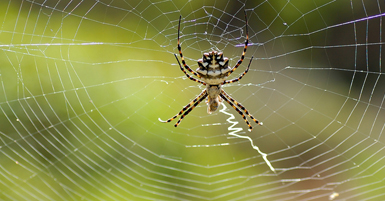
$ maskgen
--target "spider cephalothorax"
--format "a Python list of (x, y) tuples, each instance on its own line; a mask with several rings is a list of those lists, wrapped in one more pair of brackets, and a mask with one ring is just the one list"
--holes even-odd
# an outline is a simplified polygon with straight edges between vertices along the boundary
[[(184, 107), (180, 112), (173, 117), (165, 121), (158, 119), (162, 122), (170, 122), (180, 115), (182, 115), (175, 125), (176, 128), (183, 118), (187, 115), (202, 101), (207, 97), (208, 112), (209, 114), (217, 110), (222, 99), (232, 106), (242, 117), (248, 126), (251, 132), (252, 127), (246, 118), (243, 112), (259, 125), (263, 124), (260, 122), (251, 115), (246, 108), (231, 97), (220, 87), (223, 85), (239, 81), (248, 71), (253, 58), (252, 56), (246, 70), (237, 78), (230, 80), (226, 80), (229, 75), (237, 69), (244, 59), (248, 43), (248, 36), (247, 17), (245, 11), (246, 31), (246, 38), (243, 52), (240, 59), (232, 69), (228, 65), (228, 58), (223, 56), (222, 52), (213, 51), (208, 53), (203, 53), (203, 58), (198, 60), (198, 67), (195, 73), (186, 63), (181, 50), (179, 33), (181, 17), (179, 18), (178, 33), (178, 49), (184, 68), (182, 67), (176, 54), (175, 55), (181, 70), (184, 72), (189, 79), (204, 85), (206, 85), (206, 89), (201, 92), (201, 94)], [(185, 69), (190, 72), (201, 80), (194, 78), (187, 73)]]

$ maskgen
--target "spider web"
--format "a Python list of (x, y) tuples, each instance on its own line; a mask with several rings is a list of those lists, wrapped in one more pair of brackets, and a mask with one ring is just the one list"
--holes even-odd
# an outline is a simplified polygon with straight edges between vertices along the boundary
[[(139, 1), (22, 0), (0, 2), (0, 122), (0, 199), (5, 200), (381, 200), (385, 199), (385, 105), (385, 82), (382, 62), (384, 1), (365, 1), (354, 0), (226, 1)], [(245, 37), (244, 9), (249, 21), (249, 45), (244, 63), (228, 79), (236, 78), (244, 71), (250, 58), (254, 57), (249, 71), (241, 81), (222, 87), (226, 92), (248, 109), (252, 115), (263, 122), (263, 127), (250, 122), (254, 128), (252, 132), (247, 132), (247, 126), (240, 115), (225, 102), (218, 112), (208, 115), (206, 103), (201, 103), (175, 128), (176, 120), (167, 124), (160, 123), (157, 118), (166, 119), (176, 114), (203, 90), (204, 86), (189, 80), (179, 68), (173, 54), (177, 53), (177, 26), (181, 14), (181, 46), (187, 63), (193, 69), (197, 68), (197, 61), (206, 51), (223, 51), (233, 67), (242, 54)]]

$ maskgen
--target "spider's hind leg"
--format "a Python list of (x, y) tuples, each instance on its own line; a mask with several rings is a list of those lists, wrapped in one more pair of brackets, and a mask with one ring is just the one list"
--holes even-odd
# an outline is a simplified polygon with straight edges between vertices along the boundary
[(248, 31), (248, 23), (246, 11), (244, 12), (245, 16), (245, 25), (246, 39), (244, 45), (244, 49), (241, 55), (241, 57), (238, 61), (236, 65), (230, 70), (232, 71), (229, 71), (229, 75), (235, 71), (241, 64), (243, 61), (247, 50), (249, 38)]
[(174, 54), (175, 57), (180, 67), (180, 68), (186, 75), (190, 80), (197, 82), (201, 84), (206, 85), (206, 83), (200, 80), (194, 78), (189, 75), (183, 68), (180, 63), (178, 58), (176, 54)]
[(181, 15), (179, 19), (178, 30), (178, 35), (177, 46), (182, 62), (183, 65), (185, 69), (186, 69), (190, 72), (192, 73), (199, 78), (200, 78), (202, 77), (198, 74), (187, 65), (184, 58), (182, 51), (182, 49), (180, 43), (180, 31)]
[(226, 84), (233, 83), (238, 81), (242, 79), (244, 75), (246, 75), (248, 73), (249, 69), (250, 66), (253, 58), (252, 56), (251, 58), (248, 65), (246, 69), (243, 73), (242, 75), (241, 75), (237, 78), (230, 80), (225, 81), (222, 83), (223, 85)]

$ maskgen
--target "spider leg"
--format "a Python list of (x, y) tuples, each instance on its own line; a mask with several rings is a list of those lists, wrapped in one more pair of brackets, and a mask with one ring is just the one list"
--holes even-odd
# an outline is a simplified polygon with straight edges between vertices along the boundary
[(193, 104), (195, 105), (191, 105), (193, 106), (189, 108), (180, 118), (174, 126), (177, 127), (183, 119), (186, 116), (202, 101), (208, 96), (208, 94), (206, 90), (203, 92), (205, 92), (203, 96), (197, 101)]
[(166, 123), (170, 122), (176, 118), (189, 108), (195, 103), (199, 100), (204, 96), (206, 95), (207, 97), (207, 93), (206, 90), (207, 89), (203, 90), (201, 94), (199, 95), (188, 104), (177, 114), (171, 118), (165, 121), (164, 121), (159, 118), (158, 120), (164, 123)]
[(192, 73), (199, 78), (201, 78), (201, 76), (194, 71), (187, 65), (185, 61), (181, 50), (180, 39), (180, 29), (181, 15), (179, 19), (178, 30), (178, 49), (182, 62), (182, 63), (185, 68), (186, 69)]
[(189, 75), (183, 68), (180, 63), (178, 58), (176, 54), (174, 54), (175, 57), (180, 67), (180, 68), (186, 75), (190, 80), (200, 83), (204, 85), (206, 85), (206, 83), (204, 83), (204, 82), (194, 78)]
[(245, 112), (245, 114), (249, 116), (253, 121), (259, 125), (263, 125), (263, 123), (254, 118), (248, 111), (244, 106), (235, 100), (230, 96), (222, 89), (221, 91), (221, 95), (222, 94), (228, 98), (229, 100), (230, 98), (230, 101), (234, 103), (241, 109)]
[(248, 35), (248, 23), (247, 18), (246, 11), (244, 11), (245, 13), (245, 17), (246, 27), (245, 25), (246, 33), (246, 38), (244, 46), (244, 49), (242, 54), (240, 60), (238, 60), (237, 64), (232, 68), (228, 75), (229, 75), (237, 69), (242, 62), (243, 62), (244, 58), (248, 45), (249, 36)]
[(240, 114), (248, 126), (249, 128), (250, 133), (252, 131), (252, 127), (248, 121), (243, 113), (231, 102), (226, 98), (226, 96), (221, 93), (219, 95), (231, 106)]
[(252, 56), (250, 60), (250, 61), (246, 69), (241, 76), (235, 79), (226, 81), (223, 82), (222, 85), (231, 83), (236, 82), (243, 78), (243, 77), (248, 71), (253, 58)]

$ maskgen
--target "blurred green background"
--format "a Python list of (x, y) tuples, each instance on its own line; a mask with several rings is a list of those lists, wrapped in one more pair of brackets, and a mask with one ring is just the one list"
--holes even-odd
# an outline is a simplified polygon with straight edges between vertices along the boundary
[[(382, 12), (385, 2), (375, 1), (368, 2), (342, 0), (280, 1), (74, 1), (0, 1), (0, 110), (0, 193), (0, 199), (7, 200), (269, 200), (325, 200), (336, 191), (341, 198), (356, 200), (371, 197), (375, 200), (383, 197), (384, 179), (384, 84), (382, 65)], [(214, 50), (223, 51), (233, 67), (242, 53), (245, 36), (244, 9), (247, 13), (250, 42), (245, 60), (231, 78), (235, 78), (244, 71), (250, 58), (254, 56), (250, 71), (240, 82), (225, 86), (224, 90), (247, 108), (252, 115), (263, 122), (264, 126), (253, 125), (254, 129), (250, 134), (240, 115), (228, 105), (226, 112), (234, 115), (238, 134), (253, 139), (252, 143), (265, 153), (276, 171), (271, 171), (261, 156), (251, 145), (249, 139), (233, 137), (229, 116), (222, 112), (207, 114), (206, 104), (202, 103), (185, 118), (177, 129), (173, 125), (177, 120), (168, 124), (159, 123), (158, 118), (165, 120), (173, 116), (200, 93), (205, 87), (187, 79), (180, 70), (173, 54), (177, 53), (177, 32), (179, 16), (181, 15), (181, 45), (187, 63), (193, 69), (197, 68), (197, 61), (203, 53)]]

